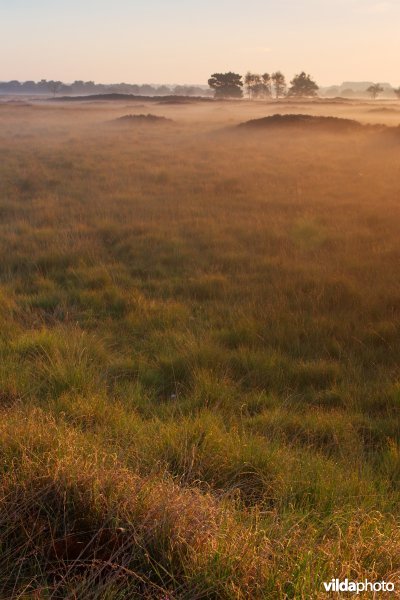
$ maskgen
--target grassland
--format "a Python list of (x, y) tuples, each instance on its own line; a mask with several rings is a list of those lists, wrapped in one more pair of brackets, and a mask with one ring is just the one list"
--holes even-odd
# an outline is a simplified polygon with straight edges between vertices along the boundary
[[(0, 460), (0, 598), (155, 599), (162, 600), (324, 598), (322, 582), (334, 577), (399, 583), (400, 557), (399, 498), (400, 460), (400, 136), (388, 139), (378, 132), (238, 131), (234, 125), (249, 118), (280, 112), (306, 112), (398, 125), (397, 107), (333, 103), (290, 106), (243, 102), (185, 106), (98, 104), (0, 105)], [(144, 112), (172, 118), (174, 123), (119, 127), (109, 122), (126, 114)]]

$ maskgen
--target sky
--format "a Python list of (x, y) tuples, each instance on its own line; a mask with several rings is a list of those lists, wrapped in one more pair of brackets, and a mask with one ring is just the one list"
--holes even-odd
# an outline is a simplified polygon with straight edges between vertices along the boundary
[(303, 70), (312, 75), (320, 85), (339, 84), (344, 81), (378, 81), (400, 85), (400, 0), (101, 0), (0, 0), (0, 81), (54, 79), (69, 82), (82, 79), (105, 83), (173, 83), (206, 84), (211, 73), (232, 70), (242, 74), (249, 70), (256, 72), (284, 71), (288, 78)]

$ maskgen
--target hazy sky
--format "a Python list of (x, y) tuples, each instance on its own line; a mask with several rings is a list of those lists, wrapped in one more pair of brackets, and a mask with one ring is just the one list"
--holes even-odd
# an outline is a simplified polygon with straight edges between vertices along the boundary
[(301, 70), (311, 73), (320, 84), (340, 83), (344, 80), (372, 80), (400, 85), (400, 0), (123, 0), (0, 0), (0, 80), (29, 79), (94, 80), (98, 82), (206, 83), (210, 74), (216, 71), (234, 70), (239, 72), (283, 70), (288, 77)]

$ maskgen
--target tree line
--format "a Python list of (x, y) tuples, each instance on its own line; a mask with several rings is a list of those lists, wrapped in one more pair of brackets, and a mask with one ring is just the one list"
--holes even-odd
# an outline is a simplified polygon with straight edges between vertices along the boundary
[(300, 97), (316, 97), (319, 88), (316, 82), (305, 71), (295, 76), (288, 87), (285, 76), (281, 71), (277, 71), (271, 74), (267, 72), (259, 74), (247, 72), (243, 79), (241, 75), (232, 72), (224, 73), (216, 73), (212, 75), (208, 82), (209, 86), (213, 89), (217, 98), (242, 98), (244, 94), (243, 87), (249, 99), (274, 97), (278, 99), (285, 96)]
[[(90, 81), (77, 80), (69, 84), (57, 80), (23, 81), (13, 80), (5, 82), (0, 82), (0, 94), (26, 94), (61, 95), (83, 95), (111, 93), (132, 94), (142, 96), (167, 96), (171, 95), (188, 96), (206, 96), (214, 94), (218, 98), (241, 98), (245, 96), (251, 99), (260, 99), (290, 97), (316, 97), (319, 88), (315, 81), (308, 75), (304, 71), (294, 77), (288, 86), (285, 75), (279, 70), (271, 74), (267, 73), (260, 74), (248, 72), (244, 77), (234, 72), (212, 74), (208, 82), (210, 90), (204, 86), (182, 85), (172, 86), (168, 85), (134, 84), (123, 83), (111, 84), (103, 84)], [(365, 92), (375, 99), (384, 92), (384, 88), (378, 83), (368, 87)], [(393, 90), (400, 101), (400, 87)]]
[(102, 84), (89, 81), (77, 80), (70, 84), (63, 83), (62, 81), (43, 79), (37, 82), (33, 81), (27, 81), (21, 82), (17, 80), (13, 80), (5, 82), (0, 82), (0, 93), (9, 94), (17, 94), (70, 95), (84, 95), (108, 93), (119, 93), (149, 96), (182, 95), (183, 96), (202, 96), (211, 94), (211, 90), (207, 90), (200, 86), (184, 85), (166, 86), (168, 85), (134, 84), (123, 83), (113, 84)]
[[(306, 97), (311, 98), (317, 96), (319, 87), (309, 74), (303, 71), (293, 77), (288, 87), (285, 75), (281, 71), (277, 71), (270, 74), (267, 72), (260, 74), (253, 73), (249, 71), (244, 77), (239, 74), (233, 72), (221, 73), (214, 73), (208, 81), (209, 86), (213, 89), (216, 98), (242, 98), (246, 92), (249, 99), (266, 98), (274, 97), (277, 99), (284, 97)], [(365, 90), (375, 100), (385, 89), (379, 84), (373, 84)], [(400, 87), (393, 90), (397, 97), (400, 99)]]

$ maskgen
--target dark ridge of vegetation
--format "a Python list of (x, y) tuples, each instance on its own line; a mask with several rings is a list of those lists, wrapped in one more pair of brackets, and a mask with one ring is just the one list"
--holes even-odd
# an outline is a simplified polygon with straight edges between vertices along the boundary
[(255, 119), (239, 124), (240, 128), (262, 129), (270, 127), (286, 127), (309, 128), (309, 127), (332, 131), (343, 132), (347, 130), (352, 131), (365, 127), (359, 122), (355, 120), (336, 117), (315, 116), (304, 114), (274, 114), (276, 115), (266, 117), (259, 119)]
[(400, 112), (400, 110), (395, 108), (385, 107), (380, 107), (376, 108), (373, 108), (368, 110), (369, 113), (382, 114), (399, 114)]
[(14, 107), (22, 107), (31, 106), (31, 104), (30, 103), (25, 101), (26, 100), (14, 99), (10, 99), (2, 102), (4, 104), (11, 105)]
[(164, 103), (170, 101), (175, 103), (178, 102), (213, 102), (213, 98), (210, 98), (198, 96), (176, 96), (172, 95), (160, 96), (146, 96), (130, 94), (114, 93), (107, 94), (95, 94), (79, 96), (64, 96), (51, 99), (55, 101), (63, 101), (75, 102), (88, 101), (92, 102), (97, 100), (102, 101), (137, 101), (160, 102), (160, 98), (163, 98)]
[(159, 104), (164, 105), (182, 105), (191, 104), (192, 102), (193, 101), (189, 98), (185, 97), (179, 97), (181, 98), (176, 97), (172, 98), (168, 97), (166, 99), (162, 98), (159, 102)]
[(0, 94), (18, 94), (47, 95), (50, 93), (54, 96), (58, 94), (63, 95), (106, 94), (116, 93), (123, 94), (131, 94), (153, 96), (163, 96), (171, 94), (194, 96), (205, 96), (211, 93), (204, 86), (198, 85), (159, 85), (123, 83), (109, 84), (96, 83), (93, 81), (88, 81), (76, 80), (69, 85), (58, 80), (49, 80), (43, 79), (40, 81), (29, 81), (21, 82), (17, 80), (2, 82), (0, 80)]
[(151, 114), (139, 114), (137, 115), (131, 114), (119, 117), (111, 122), (117, 124), (164, 124), (173, 123), (173, 120), (162, 116), (158, 116)]

